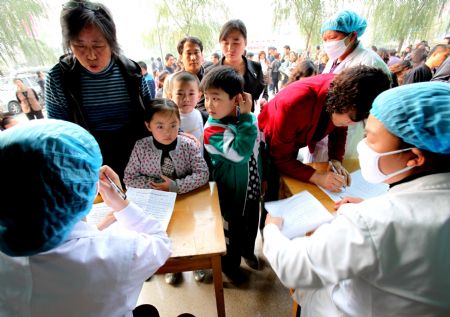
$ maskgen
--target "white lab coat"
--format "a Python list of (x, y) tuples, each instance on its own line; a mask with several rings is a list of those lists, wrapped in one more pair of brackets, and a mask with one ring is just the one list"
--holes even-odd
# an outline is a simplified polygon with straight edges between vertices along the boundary
[(387, 194), (356, 204), (346, 204), (340, 208), (337, 216), (331, 223), (320, 226), (312, 236), (289, 240), (283, 236), (276, 225), (267, 225), (264, 230), (264, 253), (276, 273), (285, 286), (296, 289), (295, 298), (302, 306), (302, 316), (363, 316), (367, 317), (432, 316), (450, 316), (450, 173), (442, 173), (422, 177), (393, 187)]
[(157, 220), (150, 216), (145, 215), (142, 209), (131, 203), (124, 210), (115, 213), (117, 222), (101, 232), (94, 226), (82, 221), (76, 224), (68, 239), (61, 245), (47, 252), (28, 257), (9, 257), (0, 251), (0, 316), (17, 317), (66, 317), (71, 316), (96, 317), (131, 316), (137, 302), (144, 281), (153, 274), (166, 261), (170, 254), (170, 241)]
[[(362, 65), (375, 67), (383, 70), (391, 78), (390, 71), (386, 63), (382, 60), (380, 56), (372, 50), (364, 48), (360, 42), (355, 49), (333, 70), (333, 74), (339, 74), (345, 69), (355, 66)], [(348, 127), (345, 153), (344, 160), (349, 159), (357, 159), (358, 155), (356, 150), (358, 142), (364, 137), (364, 122), (359, 122)], [(300, 153), (299, 157), (304, 163), (328, 161), (328, 137), (327, 137), (317, 143), (316, 148), (313, 154), (309, 153), (309, 149), (307, 147), (300, 149)], [(334, 61), (329, 59), (322, 73), (324, 74), (329, 73)]]

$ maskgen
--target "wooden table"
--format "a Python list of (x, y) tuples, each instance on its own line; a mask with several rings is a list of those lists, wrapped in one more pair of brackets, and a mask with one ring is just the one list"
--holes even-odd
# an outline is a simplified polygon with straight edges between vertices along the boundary
[(168, 235), (172, 242), (172, 254), (168, 260), (156, 273), (172, 273), (204, 269), (212, 269), (217, 311), (217, 315), (221, 317), (225, 315), (225, 310), (221, 263), (221, 256), (226, 253), (226, 247), (221, 214), (220, 210), (217, 186), (214, 182), (210, 183), (190, 193), (177, 195), (174, 211), (167, 230)]
[[(335, 203), (331, 198), (316, 185), (311, 183), (303, 182), (297, 179), (285, 175), (281, 175), (280, 180), (280, 186), (279, 195), (280, 199), (289, 197), (293, 195), (302, 191), (306, 190), (311, 193), (314, 197), (318, 199), (328, 211), (333, 212)], [(343, 162), (343, 166), (351, 173), (360, 168), (358, 160), (348, 160)], [(328, 168), (328, 162), (319, 162), (307, 164), (319, 171), (326, 171)]]

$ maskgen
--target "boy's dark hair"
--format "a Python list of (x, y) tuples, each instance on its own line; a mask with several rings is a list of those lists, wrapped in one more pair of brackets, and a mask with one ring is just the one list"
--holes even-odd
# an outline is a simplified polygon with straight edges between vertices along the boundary
[(177, 46), (177, 50), (180, 56), (181, 54), (182, 56), (184, 44), (186, 43), (186, 42), (195, 44), (195, 45), (199, 46), (201, 52), (203, 52), (203, 46), (202, 42), (199, 38), (192, 36), (186, 36), (178, 42)]
[(1, 122), (0, 126), (2, 129), (6, 129), (6, 126), (11, 123), (14, 118), (15, 117), (9, 116), (8, 115), (1, 118), (0, 119), (0, 124)]
[(219, 42), (225, 39), (231, 32), (236, 31), (240, 32), (243, 36), (246, 41), (247, 39), (247, 30), (245, 25), (242, 20), (236, 19), (234, 20), (230, 20), (223, 25), (220, 32), (219, 37)]
[(228, 94), (230, 99), (239, 94), (243, 92), (244, 80), (242, 76), (232, 68), (228, 66), (216, 66), (209, 72), (205, 76), (202, 80), (200, 85), (200, 89), (204, 92), (207, 90), (212, 88), (221, 89)]
[(382, 92), (390, 88), (391, 83), (388, 75), (382, 70), (378, 68), (361, 65), (346, 69), (334, 78), (330, 85), (326, 101), (327, 112), (331, 114), (334, 113), (342, 114), (354, 111), (356, 112), (350, 119), (355, 122), (360, 121), (368, 117), (374, 99)]
[(171, 58), (169, 57), (174, 57), (173, 54), (169, 53), (168, 52), (165, 56), (165, 61), (167, 61)]
[(147, 104), (145, 108), (144, 119), (145, 122), (150, 122), (153, 117), (155, 113), (157, 113), (161, 112), (174, 114), (181, 122), (178, 106), (172, 100), (165, 98), (156, 98), (154, 99), (153, 99)]
[(177, 82), (196, 82), (199, 86), (200, 84), (198, 77), (195, 75), (186, 71), (181, 71), (176, 73), (172, 76), (171, 81), (172, 83)]
[(92, 25), (99, 29), (102, 34), (103, 34), (111, 49), (112, 55), (116, 56), (120, 55), (120, 47), (117, 41), (116, 32), (116, 27), (111, 14), (107, 7), (101, 3), (97, 3), (84, 0), (74, 1), (79, 3), (78, 6), (68, 7), (70, 6), (63, 5), (63, 9), (61, 13), (60, 20), (62, 31), (63, 43), (63, 47), (66, 52), (70, 52), (70, 41), (76, 39), (82, 29), (88, 25)]
[(212, 56), (215, 58), (220, 59), (220, 55), (216, 52), (215, 52), (211, 54), (213, 55)]
[(137, 62), (137, 64), (142, 68), (146, 70), (147, 70), (147, 64), (145, 62), (141, 61)]

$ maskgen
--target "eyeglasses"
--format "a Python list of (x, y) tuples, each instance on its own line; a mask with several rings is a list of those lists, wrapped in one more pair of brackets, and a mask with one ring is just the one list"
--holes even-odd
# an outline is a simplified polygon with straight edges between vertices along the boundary
[(61, 6), (65, 9), (71, 9), (84, 8), (92, 11), (96, 11), (100, 9), (101, 8), (99, 4), (90, 2), (80, 1), (70, 1), (66, 3)]

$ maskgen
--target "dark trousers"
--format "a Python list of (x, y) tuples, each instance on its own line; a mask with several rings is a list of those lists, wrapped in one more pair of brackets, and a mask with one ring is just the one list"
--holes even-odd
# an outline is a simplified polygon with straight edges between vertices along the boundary
[(235, 270), (239, 268), (241, 260), (241, 255), (248, 258), (254, 255), (255, 242), (258, 228), (259, 212), (259, 200), (247, 200), (244, 212), (240, 211), (231, 213), (229, 219), (227, 220), (228, 224), (228, 230), (225, 228), (225, 235), (227, 242), (227, 254), (222, 257), (222, 267), (224, 271)]
[(40, 110), (36, 111), (31, 109), (30, 112), (26, 113), (27, 118), (30, 120), (39, 119), (43, 119), (44, 117), (42, 111), (43, 110)]

